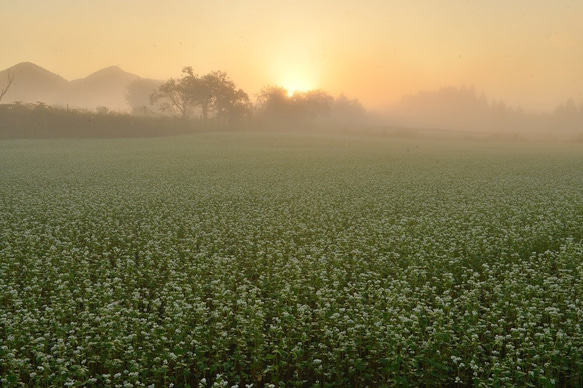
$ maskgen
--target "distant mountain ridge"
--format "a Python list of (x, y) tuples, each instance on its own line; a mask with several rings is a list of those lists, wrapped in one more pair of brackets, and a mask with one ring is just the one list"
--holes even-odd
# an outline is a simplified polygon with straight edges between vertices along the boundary
[(110, 109), (126, 111), (130, 108), (126, 98), (128, 85), (142, 77), (125, 71), (117, 66), (111, 66), (97, 71), (84, 78), (68, 81), (59, 75), (30, 62), (23, 62), (0, 72), (0, 87), (4, 86), (8, 78), (8, 71), (14, 72), (14, 79), (13, 83), (1, 103), (12, 103), (18, 101), (29, 103), (43, 102), (48, 105), (55, 105), (68, 106), (72, 108), (85, 108), (92, 109), (98, 106), (105, 106)]

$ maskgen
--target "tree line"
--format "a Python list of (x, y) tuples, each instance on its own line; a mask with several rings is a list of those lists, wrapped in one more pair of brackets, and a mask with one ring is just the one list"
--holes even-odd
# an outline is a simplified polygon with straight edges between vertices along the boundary
[(156, 106), (163, 112), (169, 112), (176, 113), (183, 121), (199, 112), (202, 123), (207, 123), (210, 114), (214, 113), (215, 118), (221, 122), (232, 122), (246, 116), (250, 110), (250, 101), (246, 92), (238, 88), (225, 72), (215, 71), (202, 76), (195, 75), (191, 66), (182, 69), (182, 77), (178, 79), (171, 78), (151, 93), (150, 98), (151, 104)]
[[(111, 111), (103, 105), (92, 110), (50, 106), (41, 101), (34, 103), (17, 102), (9, 104), (0, 104), (0, 138), (93, 137), (118, 137), (163, 136), (210, 129), (257, 128), (265, 127), (290, 129), (294, 125), (297, 129), (310, 128), (314, 123), (351, 122), (357, 123), (366, 119), (366, 112), (358, 100), (342, 96), (335, 98), (320, 90), (297, 92), (291, 95), (282, 87), (266, 87), (259, 92), (254, 104), (246, 92), (237, 86), (225, 72), (214, 71), (204, 75), (195, 74), (192, 67), (183, 67), (180, 78), (170, 78), (164, 82), (148, 79), (138, 79), (128, 86), (126, 100), (132, 108), (130, 114)], [(8, 91), (14, 79), (13, 73), (9, 73), (9, 82), (0, 92), (0, 99)]]
[(184, 67), (180, 78), (171, 78), (160, 84), (155, 81), (142, 79), (133, 82), (128, 88), (127, 100), (136, 115), (173, 116), (185, 121), (196, 121), (203, 125), (226, 126), (233, 126), (252, 123), (257, 126), (268, 125), (288, 126), (293, 125), (308, 125), (316, 123), (348, 122), (363, 122), (366, 118), (366, 111), (357, 99), (349, 99), (342, 95), (335, 98), (321, 90), (313, 90), (289, 94), (287, 90), (278, 86), (271, 86), (260, 89), (254, 104), (247, 93), (236, 85), (226, 73), (221, 71), (214, 71), (202, 76), (194, 73), (192, 67)]
[[(519, 108), (511, 108), (501, 101), (489, 101), (484, 94), (478, 94), (474, 88), (445, 88), (432, 92), (424, 92), (404, 97), (400, 104), (388, 114), (382, 122), (368, 113), (357, 99), (350, 99), (343, 95), (336, 98), (321, 90), (290, 93), (281, 86), (269, 86), (261, 89), (252, 102), (248, 94), (243, 90), (223, 71), (214, 71), (204, 75), (195, 74), (192, 67), (183, 67), (180, 78), (170, 78), (164, 82), (146, 79), (136, 80), (128, 86), (126, 100), (132, 109), (130, 114), (110, 113), (106, 107), (98, 107), (93, 111), (86, 110), (58, 109), (39, 102), (32, 104), (17, 103), (0, 105), (0, 138), (33, 137), (116, 137), (159, 136), (211, 129), (232, 129), (236, 128), (301, 130), (319, 128), (366, 130), (370, 126), (381, 125), (388, 134), (399, 128), (415, 134), (417, 129), (435, 129), (469, 131), (484, 133), (583, 140), (583, 104), (577, 105), (572, 98), (549, 113), (528, 113)], [(0, 91), (0, 99), (5, 95), (14, 80), (14, 75), (8, 72), (8, 81)]]
[(157, 137), (189, 133), (196, 129), (189, 123), (167, 117), (141, 117), (128, 114), (121, 114), (107, 111), (103, 106), (94, 111), (83, 109), (68, 109), (50, 106), (42, 102), (32, 103), (24, 103), (18, 102), (10, 104), (0, 104), (0, 139), (35, 138), (116, 138)]
[[(350, 99), (342, 95), (335, 98), (321, 90), (312, 90), (290, 94), (283, 87), (269, 86), (260, 90), (253, 104), (246, 92), (236, 87), (234, 82), (223, 72), (212, 72), (203, 76), (194, 75), (191, 67), (184, 67), (181, 78), (169, 80), (161, 84), (153, 84), (151, 80), (137, 80), (129, 87), (128, 100), (134, 112), (164, 115), (174, 115), (184, 120), (194, 119), (204, 124), (210, 123), (234, 125), (251, 122), (254, 127), (285, 128), (303, 128), (315, 125), (338, 127), (361, 127), (365, 124), (379, 123), (378, 117), (373, 118), (356, 99)], [(388, 111), (384, 121), (395, 128), (454, 130), (495, 134), (506, 134), (530, 136), (579, 138), (583, 137), (583, 103), (578, 107), (572, 98), (549, 113), (532, 113), (509, 106), (502, 101), (490, 100), (482, 93), (477, 93), (473, 87), (447, 87), (434, 91), (427, 91), (404, 97), (400, 103)], [(146, 93), (150, 98), (143, 98)]]

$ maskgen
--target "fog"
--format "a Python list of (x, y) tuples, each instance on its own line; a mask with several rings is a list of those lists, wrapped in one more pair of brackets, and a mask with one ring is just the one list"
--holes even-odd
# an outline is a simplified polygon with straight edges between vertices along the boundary
[(501, 100), (492, 99), (472, 87), (445, 87), (434, 91), (422, 91), (414, 95), (404, 96), (400, 102), (387, 112), (387, 117), (395, 122), (407, 127), (468, 132), (485, 135), (497, 135), (519, 139), (543, 137), (548, 138), (580, 138), (583, 133), (583, 101), (578, 105), (571, 99), (557, 105), (555, 109), (544, 112), (528, 111), (519, 106), (512, 106)]
[[(324, 90), (291, 91), (281, 86), (266, 86), (253, 95), (238, 87), (228, 74), (218, 71), (202, 75), (183, 71), (179, 76), (163, 80), (146, 79), (113, 66), (97, 71), (84, 78), (70, 81), (35, 64), (26, 62), (15, 65), (1, 72), (3, 115), (9, 114), (11, 106), (32, 110), (40, 106), (79, 112), (124, 115), (144, 118), (165, 118), (180, 117), (184, 122), (200, 127), (230, 127), (258, 129), (309, 131), (330, 130), (365, 134), (372, 133), (405, 136), (464, 136), (478, 139), (489, 138), (516, 140), (554, 140), (581, 141), (583, 137), (583, 103), (570, 98), (548, 111), (530, 111), (490, 97), (472, 86), (444, 87), (434, 90), (422, 90), (414, 94), (402, 96), (399, 101), (384, 109), (372, 110), (366, 108), (359, 99), (342, 94), (334, 96)], [(186, 90), (188, 95), (171, 95)], [(176, 104), (176, 98), (183, 100)], [(10, 133), (17, 133), (13, 127)], [(5, 118), (5, 123), (12, 121)]]
[[(542, 136), (568, 138), (580, 136), (583, 106), (583, 78), (579, 75), (583, 64), (583, 3), (566, 1), (558, 3), (520, 0), (511, 4), (459, 1), (365, 1), (225, 2), (206, 3), (197, 1), (182, 3), (128, 1), (121, 3), (110, 0), (92, 3), (59, 0), (49, 3), (15, 2), (2, 6), (4, 36), (19, 37), (3, 41), (0, 60), (0, 88), (6, 89), (9, 69), (14, 75), (14, 81), (0, 103), (40, 104), (67, 109), (169, 117), (177, 114), (159, 99), (157, 105), (149, 103), (153, 92), (170, 79), (181, 80), (181, 68), (189, 66), (198, 77), (222, 71), (248, 99), (242, 102), (251, 113), (254, 125), (285, 127), (331, 127), (349, 130), (400, 132), (404, 130), (442, 132), (453, 131), (480, 136), (500, 134), (517, 138)], [(221, 106), (188, 106), (186, 114), (191, 122), (204, 116), (223, 120), (227, 113), (223, 97)]]

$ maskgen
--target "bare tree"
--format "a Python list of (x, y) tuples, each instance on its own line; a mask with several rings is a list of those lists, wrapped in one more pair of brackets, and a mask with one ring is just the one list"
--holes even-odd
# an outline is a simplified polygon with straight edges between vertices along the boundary
[(0, 91), (0, 101), (1, 101), (5, 94), (6, 94), (10, 87), (13, 82), (14, 78), (14, 72), (10, 70), (9, 68), (7, 72), (8, 78), (8, 83), (6, 87)]

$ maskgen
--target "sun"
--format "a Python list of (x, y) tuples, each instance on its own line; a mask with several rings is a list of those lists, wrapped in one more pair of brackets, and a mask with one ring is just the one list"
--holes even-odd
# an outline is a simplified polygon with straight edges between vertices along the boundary
[(292, 97), (295, 93), (304, 93), (319, 88), (320, 79), (319, 74), (319, 67), (314, 65), (310, 59), (298, 54), (292, 57), (288, 54), (272, 62), (271, 69), (271, 77), (273, 84), (285, 89), (288, 97)]
[(309, 76), (296, 71), (297, 72), (291, 72), (281, 77), (279, 83), (287, 92), (288, 97), (292, 97), (295, 93), (302, 92), (306, 92), (314, 88), (313, 82)]
[(293, 47), (280, 53), (280, 55), (275, 55), (270, 62), (269, 70), (274, 84), (283, 88), (286, 90), (288, 97), (292, 97), (296, 93), (305, 92), (319, 88), (319, 82), (320, 66), (304, 52), (300, 51)]
[(309, 82), (297, 79), (293, 79), (282, 83), (283, 88), (285, 88), (287, 92), (288, 97), (292, 97), (295, 93), (308, 91), (312, 89), (309, 83)]

